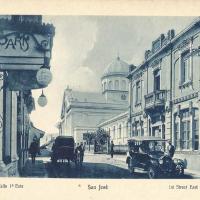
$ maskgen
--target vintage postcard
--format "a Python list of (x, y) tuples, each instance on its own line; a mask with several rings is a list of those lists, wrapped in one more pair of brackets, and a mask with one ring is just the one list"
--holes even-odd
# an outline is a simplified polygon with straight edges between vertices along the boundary
[[(1, 8), (0, 17), (0, 196), (4, 199), (30, 199), (39, 198), (46, 199), (65, 198), (102, 199), (122, 199), (137, 198), (145, 199), (191, 198), (196, 199), (200, 191), (200, 130), (200, 19), (197, 8), (200, 4), (195, 0), (190, 4), (186, 2), (162, 1), (105, 1), (41, 1), (24, 2), (24, 6), (20, 6), (15, 1), (16, 9), (11, 11), (8, 3), (3, 4), (6, 8)], [(33, 4), (34, 10), (25, 9)]]

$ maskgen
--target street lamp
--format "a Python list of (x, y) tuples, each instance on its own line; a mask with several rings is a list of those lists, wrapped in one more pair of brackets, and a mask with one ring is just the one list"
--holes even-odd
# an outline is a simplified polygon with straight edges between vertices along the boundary
[(38, 70), (38, 71), (36, 75), (37, 81), (37, 82), (43, 86), (47, 86), (52, 80), (52, 74), (50, 70), (48, 69), (50, 68), (42, 67)]
[(38, 99), (38, 104), (42, 107), (46, 106), (47, 102), (47, 99), (45, 95), (44, 96), (43, 91), (42, 89), (42, 93)]

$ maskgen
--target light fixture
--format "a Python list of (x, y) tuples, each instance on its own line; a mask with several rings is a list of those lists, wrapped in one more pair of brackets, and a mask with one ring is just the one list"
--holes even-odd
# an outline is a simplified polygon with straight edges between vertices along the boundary
[(52, 74), (50, 70), (48, 69), (50, 68), (42, 67), (38, 70), (38, 71), (36, 75), (37, 81), (37, 82), (43, 86), (47, 86), (52, 80)]
[(47, 99), (45, 95), (44, 96), (43, 91), (42, 89), (42, 93), (38, 99), (38, 104), (42, 107), (46, 106), (47, 102)]

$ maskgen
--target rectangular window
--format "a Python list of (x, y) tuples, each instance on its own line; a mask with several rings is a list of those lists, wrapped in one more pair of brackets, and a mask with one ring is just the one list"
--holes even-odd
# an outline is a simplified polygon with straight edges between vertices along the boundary
[(144, 132), (143, 121), (141, 124), (141, 136), (144, 136)]
[(175, 146), (178, 146), (178, 141), (179, 127), (179, 123), (176, 122), (175, 124), (174, 131), (175, 129), (174, 133), (176, 134), (174, 134)]
[(141, 83), (139, 80), (136, 84), (136, 104), (142, 103), (141, 102)]
[(199, 120), (197, 119), (198, 120), (194, 120), (194, 150), (199, 150)]
[(181, 126), (182, 124), (181, 140), (181, 149), (186, 150), (188, 150), (190, 147), (189, 139), (190, 137), (190, 124), (189, 111), (187, 110), (183, 112), (182, 115), (182, 121)]
[(189, 81), (190, 79), (190, 73), (191, 69), (190, 71), (191, 66), (190, 59), (189, 50), (187, 50), (187, 51), (181, 54), (181, 82), (182, 84)]
[(154, 89), (155, 91), (160, 90), (160, 70), (156, 70), (154, 73)]

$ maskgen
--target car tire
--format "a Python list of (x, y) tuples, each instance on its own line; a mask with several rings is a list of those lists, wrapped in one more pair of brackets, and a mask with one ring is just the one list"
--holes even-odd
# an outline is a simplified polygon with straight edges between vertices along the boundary
[(182, 166), (178, 166), (178, 170), (176, 170), (175, 175), (178, 176), (183, 176), (184, 174), (184, 168)]
[(152, 166), (150, 166), (148, 170), (148, 175), (149, 179), (154, 179), (158, 177), (158, 174), (156, 168)]

